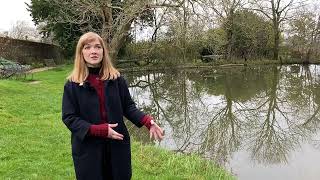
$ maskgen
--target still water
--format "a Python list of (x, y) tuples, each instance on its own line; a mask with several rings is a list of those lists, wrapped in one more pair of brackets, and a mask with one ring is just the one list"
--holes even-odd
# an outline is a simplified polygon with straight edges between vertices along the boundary
[[(152, 114), (165, 130), (166, 137), (158, 146), (182, 153), (197, 153), (206, 158), (213, 160), (227, 169), (240, 180), (287, 180), (299, 180), (303, 179), (314, 180), (320, 179), (320, 118), (320, 66), (314, 65), (306, 66), (292, 65), (286, 66), (232, 67), (227, 68), (211, 69), (176, 70), (157, 72), (126, 73), (125, 75), (130, 85), (130, 92), (138, 106), (148, 113)], [(136, 128), (129, 128), (135, 139), (146, 143), (150, 143), (148, 136), (139, 134)]]

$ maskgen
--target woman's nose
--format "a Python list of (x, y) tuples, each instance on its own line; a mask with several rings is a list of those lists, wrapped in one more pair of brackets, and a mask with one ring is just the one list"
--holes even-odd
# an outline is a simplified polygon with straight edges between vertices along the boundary
[(96, 54), (97, 52), (95, 48), (91, 48), (91, 51), (89, 51), (93, 54)]

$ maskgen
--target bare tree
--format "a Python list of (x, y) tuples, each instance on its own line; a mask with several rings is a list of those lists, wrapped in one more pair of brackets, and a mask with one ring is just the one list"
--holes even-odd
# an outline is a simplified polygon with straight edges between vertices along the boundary
[(306, 1), (296, 0), (250, 0), (251, 7), (250, 8), (263, 14), (264, 16), (272, 21), (274, 36), (274, 40), (273, 57), (275, 60), (279, 60), (280, 43), (281, 27), (282, 23), (287, 20), (292, 16), (291, 12), (296, 9), (302, 6)]
[(36, 28), (31, 27), (26, 21), (16, 21), (9, 30), (8, 32), (8, 36), (15, 39), (32, 40), (40, 40), (40, 36)]
[(292, 44), (291, 43), (293, 51), (298, 51), (302, 58), (304, 63), (309, 63), (311, 57), (316, 54), (320, 41), (319, 42), (320, 32), (320, 16), (319, 9), (316, 5), (314, 8), (308, 8), (302, 9), (296, 12), (296, 18), (290, 21), (289, 25), (290, 25), (289, 31), (291, 36), (289, 39)]
[(202, 8), (200, 5), (200, 0), (184, 0), (179, 8), (171, 9), (167, 12), (167, 16), (166, 19), (168, 30), (166, 34), (168, 39), (173, 40), (174, 44), (173, 44), (177, 49), (180, 57), (182, 57), (181, 62), (185, 62), (186, 58), (190, 58), (189, 54), (188, 49), (192, 43), (196, 43), (199, 39), (204, 28), (205, 23), (202, 23), (204, 19), (201, 19), (202, 14)]
[(50, 2), (54, 6), (58, 6), (58, 16), (50, 17), (57, 23), (70, 23), (79, 25), (81, 31), (85, 32), (88, 31), (94, 31), (100, 34), (106, 43), (112, 60), (115, 61), (119, 50), (125, 42), (132, 27), (132, 23), (140, 16), (144, 13), (155, 8), (172, 7), (179, 7), (184, 0), (165, 0), (161, 1), (147, 0), (131, 0), (123, 1), (101, 0), (89, 0), (85, 1), (79, 0), (68, 1), (58, 0), (53, 0)]
[(212, 14), (212, 13), (217, 17), (226, 33), (227, 45), (226, 43), (225, 50), (225, 59), (229, 60), (231, 59), (232, 49), (232, 45), (234, 40), (233, 31), (234, 20), (235, 16), (235, 12), (243, 7), (245, 3), (245, 0), (202, 0), (202, 4), (207, 7), (207, 13)]
[(9, 32), (7, 31), (4, 31), (0, 32), (0, 37), (8, 37)]

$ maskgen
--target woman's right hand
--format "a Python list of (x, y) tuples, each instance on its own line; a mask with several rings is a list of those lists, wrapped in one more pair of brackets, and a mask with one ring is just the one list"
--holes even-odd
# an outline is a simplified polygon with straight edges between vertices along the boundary
[(119, 133), (112, 129), (118, 126), (118, 123), (115, 124), (109, 124), (108, 129), (108, 138), (118, 140), (123, 140), (124, 135), (123, 137), (123, 135)]

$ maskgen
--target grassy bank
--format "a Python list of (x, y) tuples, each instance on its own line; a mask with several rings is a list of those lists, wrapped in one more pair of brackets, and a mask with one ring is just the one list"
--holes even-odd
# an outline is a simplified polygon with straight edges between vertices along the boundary
[[(71, 158), (69, 132), (61, 120), (61, 98), (66, 75), (70, 69), (70, 66), (53, 69), (46, 71), (33, 74), (33, 81), (23, 80), (0, 80), (0, 153), (0, 179), (75, 179), (74, 174), (73, 166)], [(137, 142), (133, 142), (132, 152), (133, 160), (133, 179), (232, 179), (232, 177), (222, 169), (216, 167), (211, 163), (204, 160), (196, 156), (191, 156), (177, 155), (171, 152), (151, 146), (144, 146)]]

